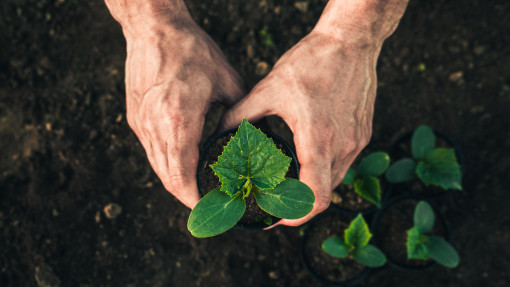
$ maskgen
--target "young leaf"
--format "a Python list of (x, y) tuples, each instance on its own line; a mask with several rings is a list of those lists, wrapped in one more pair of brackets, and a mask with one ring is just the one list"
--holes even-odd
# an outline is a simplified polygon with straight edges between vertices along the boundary
[(461, 173), (459, 165), (455, 156), (455, 153), (453, 149), (438, 148), (428, 152), (426, 158), (418, 163), (416, 170), (418, 177), (427, 185), (431, 184), (439, 186), (446, 190), (451, 189), (462, 190), (461, 183)]
[(415, 175), (416, 164), (414, 160), (409, 158), (405, 158), (397, 161), (389, 167), (385, 175), (387, 180), (392, 183), (399, 183), (407, 181), (412, 179)]
[(355, 260), (364, 265), (370, 267), (378, 267), (383, 266), (386, 262), (386, 257), (376, 246), (369, 244), (354, 251), (352, 255)]
[(433, 130), (429, 126), (423, 125), (418, 127), (413, 134), (412, 139), (411, 148), (412, 146), (412, 154), (415, 159), (420, 160), (425, 158), (428, 152), (434, 149), (435, 145), (435, 136)]
[(328, 254), (334, 257), (340, 258), (344, 258), (349, 255), (349, 252), (347, 247), (343, 239), (339, 237), (335, 236), (336, 237), (331, 237), (325, 240), (322, 244), (322, 249)]
[(357, 173), (360, 175), (365, 175), (377, 177), (384, 173), (388, 167), (390, 162), (390, 159), (388, 154), (384, 152), (375, 152), (370, 154), (361, 161), (357, 168)]
[(227, 194), (221, 191), (220, 188), (216, 188), (205, 195), (197, 204), (193, 209), (189, 217), (187, 225), (188, 229), (193, 236), (201, 238), (214, 236), (222, 233), (233, 227), (237, 223), (244, 213), (246, 205), (240, 194), (234, 197), (231, 197)]
[(354, 181), (355, 175), (356, 177), (356, 171), (352, 168), (350, 166), (341, 183), (341, 184), (350, 185), (352, 185)]
[(429, 257), (427, 246), (423, 242), (424, 237), (418, 228), (415, 226), (407, 231), (407, 236), (408, 234), (406, 245), (407, 249), (407, 253), (408, 259), (418, 259), (427, 260)]
[(274, 188), (270, 189), (258, 190), (254, 189), (252, 192), (260, 208), (272, 215), (276, 217), (288, 219), (298, 219), (308, 214), (312, 210), (315, 199), (313, 192), (307, 185), (293, 178), (287, 178)]
[(345, 231), (345, 242), (349, 249), (358, 249), (363, 247), (367, 245), (372, 235), (369, 230), (368, 226), (360, 213), (352, 222), (351, 222), (349, 226)]
[(355, 192), (363, 198), (369, 201), (374, 204), (379, 208), (381, 204), (381, 191), (379, 179), (377, 177), (369, 176), (363, 176), (354, 181), (354, 188)]
[(447, 241), (440, 237), (434, 236), (430, 236), (427, 245), (428, 250), (430, 257), (440, 264), (446, 267), (450, 268), (454, 268), (458, 266), (459, 262), (459, 257), (456, 251)]
[(431, 206), (425, 201), (420, 201), (417, 205), (414, 212), (414, 226), (416, 226), (422, 234), (427, 233), (431, 231), (434, 225), (435, 217), (434, 212)]
[(248, 178), (252, 183), (260, 189), (273, 188), (285, 179), (285, 175), (292, 160), (283, 154), (276, 146), (273, 141), (265, 136), (260, 130), (256, 128), (244, 119), (235, 136), (231, 138), (216, 164), (210, 165), (222, 184), (221, 190), (226, 192), (232, 196), (238, 193)]

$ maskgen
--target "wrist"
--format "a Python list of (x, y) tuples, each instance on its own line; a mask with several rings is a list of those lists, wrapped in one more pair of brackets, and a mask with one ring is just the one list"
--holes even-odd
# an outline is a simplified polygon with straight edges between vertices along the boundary
[(405, 10), (408, 0), (389, 0), (385, 1), (377, 0), (356, 0), (352, 1), (330, 0), (326, 6), (314, 30), (321, 33), (337, 39), (342, 42), (361, 47), (371, 47), (379, 50), (384, 40), (390, 36), (396, 28)]
[(168, 31), (181, 29), (189, 23), (193, 21), (186, 6), (182, 0), (105, 0), (106, 3), (113, 17), (119, 22), (122, 27), (126, 40), (143, 37), (150, 37), (159, 34), (163, 31), (168, 32)]

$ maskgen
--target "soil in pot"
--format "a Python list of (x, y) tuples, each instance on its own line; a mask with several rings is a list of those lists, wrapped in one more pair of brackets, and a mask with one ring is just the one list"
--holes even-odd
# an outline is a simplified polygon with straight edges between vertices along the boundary
[[(376, 216), (375, 224), (372, 228), (379, 247), (382, 252), (386, 254), (389, 263), (398, 267), (412, 270), (425, 268), (433, 264), (433, 260), (426, 260), (408, 259), (406, 246), (407, 236), (407, 230), (413, 227), (413, 218), (415, 208), (419, 200), (412, 198), (406, 198), (393, 202), (381, 212), (380, 216)], [(430, 234), (440, 236), (447, 238), (446, 226), (443, 217), (434, 208), (435, 216), (435, 224), (433, 229)]]
[[(218, 137), (204, 152), (203, 159), (197, 173), (200, 192), (204, 195), (221, 185), (219, 179), (209, 166), (217, 162), (218, 158), (222, 153), (224, 148), (228, 143), (231, 137), (235, 135), (235, 131), (232, 131), (221, 137)], [(268, 225), (264, 220), (271, 219), (271, 225), (280, 219), (272, 216), (259, 208), (253, 195), (251, 194), (245, 198), (246, 206), (246, 210), (243, 216), (236, 225), (236, 227), (243, 228), (258, 227), (262, 228)], [(278, 138), (274, 137), (272, 138), (278, 148), (286, 155), (293, 159), (285, 177), (298, 178), (298, 173), (297, 164), (293, 155)]]
[(346, 283), (350, 284), (362, 279), (370, 269), (349, 257), (345, 258), (336, 258), (329, 255), (323, 251), (322, 246), (323, 241), (333, 236), (344, 236), (344, 230), (348, 228), (349, 224), (355, 217), (338, 212), (329, 211), (320, 215), (309, 224), (302, 239), (301, 250), (301, 257), (305, 266), (312, 275), (319, 281), (326, 284), (336, 284), (341, 285)]
[[(431, 185), (427, 186), (417, 178), (416, 178), (408, 182), (393, 184), (392, 192), (395, 196), (407, 194), (423, 198), (432, 199), (444, 196), (452, 192), (457, 192), (459, 191), (445, 190), (438, 186)], [(403, 158), (407, 158), (412, 157), (411, 144), (412, 135), (414, 131), (409, 131), (403, 135), (391, 146), (389, 154), (393, 162)], [(437, 131), (433, 131), (436, 137), (436, 148), (454, 148), (457, 160), (463, 174), (464, 165), (463, 156), (455, 142), (442, 133)]]

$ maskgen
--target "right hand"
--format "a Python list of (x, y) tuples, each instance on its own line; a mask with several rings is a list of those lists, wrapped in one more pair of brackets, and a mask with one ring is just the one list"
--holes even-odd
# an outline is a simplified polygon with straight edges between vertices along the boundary
[[(136, 1), (122, 1), (108, 0), (106, 3), (112, 14), (122, 25), (127, 44), (127, 53), (125, 82), (126, 86), (127, 122), (136, 134), (145, 149), (151, 165), (167, 190), (190, 209), (200, 200), (196, 183), (196, 172), (199, 154), (198, 147), (207, 111), (212, 102), (221, 102), (228, 106), (232, 105), (244, 95), (243, 84), (241, 78), (228, 63), (221, 51), (211, 38), (194, 22), (185, 7), (176, 15), (176, 9), (164, 10), (161, 6), (149, 13), (139, 7), (147, 6)], [(137, 7), (128, 10), (130, 3)]]

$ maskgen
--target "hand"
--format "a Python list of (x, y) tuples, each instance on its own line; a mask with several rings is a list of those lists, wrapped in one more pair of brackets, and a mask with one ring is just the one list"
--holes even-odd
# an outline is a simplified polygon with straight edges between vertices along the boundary
[(222, 102), (228, 106), (233, 104), (244, 94), (242, 81), (212, 39), (194, 23), (184, 5), (168, 7), (175, 1), (166, 1), (159, 5), (154, 5), (153, 1), (120, 1), (108, 0), (107, 4), (114, 17), (121, 23), (127, 41), (127, 53), (125, 81), (126, 85), (127, 121), (145, 148), (150, 163), (167, 190), (188, 207), (192, 208), (200, 199), (196, 184), (196, 169), (199, 154), (198, 147), (206, 113), (211, 103), (217, 101)]
[[(347, 170), (361, 150), (365, 147), (371, 136), (374, 105), (377, 84), (376, 79), (376, 64), (383, 39), (392, 33), (397, 24), (382, 21), (384, 27), (370, 29), (344, 23), (339, 27), (334, 23), (325, 25), (319, 21), (317, 28), (281, 57), (267, 77), (257, 84), (248, 96), (243, 99), (225, 114), (221, 124), (224, 129), (236, 126), (244, 118), (253, 121), (268, 115), (279, 115), (288, 125), (293, 133), (298, 158), (301, 165), (300, 180), (307, 184), (314, 192), (316, 199), (314, 207), (310, 214), (298, 220), (281, 220), (279, 224), (294, 226), (300, 225), (327, 208), (330, 202), (332, 189), (340, 183)], [(322, 17), (327, 21), (332, 20), (325, 11)], [(329, 1), (335, 6), (339, 1)], [(331, 11), (332, 7), (328, 4), (327, 10)], [(391, 17), (398, 22), (399, 17)]]

